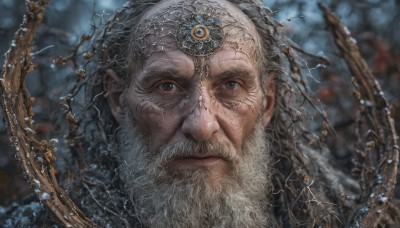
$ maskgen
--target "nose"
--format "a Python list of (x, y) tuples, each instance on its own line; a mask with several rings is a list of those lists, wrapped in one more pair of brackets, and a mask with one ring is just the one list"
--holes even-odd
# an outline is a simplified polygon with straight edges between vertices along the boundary
[(197, 141), (205, 141), (210, 139), (220, 128), (216, 115), (216, 113), (210, 105), (205, 104), (201, 105), (197, 104), (193, 111), (186, 116), (183, 122), (182, 127), (182, 132), (188, 137), (190, 137)]

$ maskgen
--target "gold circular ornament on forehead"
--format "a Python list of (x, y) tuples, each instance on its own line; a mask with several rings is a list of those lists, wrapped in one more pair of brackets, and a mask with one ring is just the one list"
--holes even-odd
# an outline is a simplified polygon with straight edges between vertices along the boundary
[(209, 34), (209, 31), (207, 27), (203, 25), (197, 25), (195, 26), (194, 26), (191, 33), (192, 37), (196, 39), (201, 40), (208, 38)]
[(178, 47), (184, 52), (192, 56), (208, 56), (217, 51), (222, 45), (224, 41), (224, 33), (222, 24), (220, 20), (217, 15), (207, 14), (191, 14), (181, 19), (182, 23), (177, 26), (176, 31), (175, 40)]

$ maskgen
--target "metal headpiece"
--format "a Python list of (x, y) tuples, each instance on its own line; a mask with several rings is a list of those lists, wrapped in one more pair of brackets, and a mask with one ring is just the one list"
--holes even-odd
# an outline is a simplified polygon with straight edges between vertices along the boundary
[(192, 14), (185, 18), (181, 24), (177, 27), (176, 42), (178, 47), (184, 52), (190, 55), (195, 56), (207, 56), (213, 53), (219, 49), (222, 45), (224, 40), (224, 34), (222, 26), (221, 21), (217, 18), (212, 17), (206, 14), (196, 15), (198, 14)]

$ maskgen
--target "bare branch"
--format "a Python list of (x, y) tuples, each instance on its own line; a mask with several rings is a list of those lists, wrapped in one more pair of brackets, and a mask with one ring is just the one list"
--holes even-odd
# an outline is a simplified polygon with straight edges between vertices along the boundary
[[(390, 115), (390, 108), (378, 83), (361, 54), (354, 38), (351, 37), (347, 29), (341, 24), (339, 19), (335, 14), (331, 12), (323, 5), (319, 3), (319, 7), (323, 10), (326, 22), (332, 31), (336, 45), (340, 50), (349, 68), (355, 79), (356, 87), (355, 96), (359, 103), (360, 115), (359, 126), (358, 130), (359, 134), (359, 149), (366, 154), (365, 158), (362, 162), (361, 179), (361, 186), (365, 193), (360, 200), (365, 203), (360, 208), (354, 219), (353, 223), (354, 227), (376, 227), (380, 221), (388, 207), (389, 198), (392, 197), (395, 185), (397, 172), (399, 149), (397, 143), (398, 138), (395, 131), (394, 122)], [(367, 130), (360, 127), (363, 123)]]
[(97, 227), (78, 208), (69, 197), (67, 193), (59, 187), (57, 180), (55, 176), (57, 170), (52, 166), (56, 158), (53, 153), (56, 146), (57, 140), (43, 141), (37, 140), (35, 131), (31, 130), (33, 114), (31, 99), (25, 83), (27, 73), (34, 69), (31, 60), (31, 51), (32, 41), (42, 21), (46, 5), (49, 3), (49, 0), (43, 0), (35, 1), (31, 1), (26, 1), (27, 10), (24, 20), (16, 34), (9, 50), (7, 53), (3, 73), (3, 77), (0, 81), (1, 103), (4, 112), (9, 136), (14, 149), (25, 173), (28, 181), (42, 202), (60, 223), (67, 227)]

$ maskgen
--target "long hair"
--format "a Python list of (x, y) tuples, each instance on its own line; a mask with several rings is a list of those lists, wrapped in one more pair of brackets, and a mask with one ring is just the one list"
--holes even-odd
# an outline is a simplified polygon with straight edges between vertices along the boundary
[[(265, 130), (272, 143), (273, 171), (274, 169), (273, 182), (274, 188), (271, 194), (271, 203), (278, 222), (284, 227), (312, 226), (335, 227), (347, 224), (348, 208), (344, 207), (341, 198), (345, 193), (346, 188), (338, 183), (338, 178), (327, 162), (323, 158), (324, 148), (318, 143), (319, 139), (303, 126), (306, 115), (304, 110), (305, 104), (310, 100), (304, 85), (299, 80), (295, 81), (296, 73), (290, 70), (290, 61), (285, 53), (291, 41), (281, 35), (279, 25), (271, 16), (271, 11), (258, 0), (229, 0), (253, 22), (261, 38), (262, 51), (260, 69), (263, 75), (273, 75), (277, 91), (274, 112), (271, 122)], [(110, 18), (96, 41), (97, 67), (87, 82), (87, 100), (85, 108), (85, 115), (80, 123), (80, 135), (87, 150), (84, 155), (107, 170), (115, 170), (118, 165), (111, 145), (115, 144), (115, 134), (118, 129), (118, 124), (111, 114), (105, 96), (108, 91), (104, 89), (102, 78), (107, 69), (112, 69), (121, 79), (126, 86), (129, 81), (130, 62), (140, 63), (144, 60), (138, 55), (133, 55), (129, 52), (139, 51), (130, 45), (135, 30), (143, 14), (161, 0), (132, 0), (126, 4)], [(82, 150), (82, 143), (76, 146), (76, 151)]]

